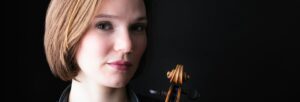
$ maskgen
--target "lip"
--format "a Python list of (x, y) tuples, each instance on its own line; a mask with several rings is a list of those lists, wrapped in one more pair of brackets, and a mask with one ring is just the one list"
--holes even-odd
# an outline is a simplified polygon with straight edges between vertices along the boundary
[(107, 64), (113, 68), (114, 68), (121, 71), (127, 71), (132, 65), (132, 63), (128, 61), (122, 60), (116, 60), (118, 61), (114, 61), (107, 63)]

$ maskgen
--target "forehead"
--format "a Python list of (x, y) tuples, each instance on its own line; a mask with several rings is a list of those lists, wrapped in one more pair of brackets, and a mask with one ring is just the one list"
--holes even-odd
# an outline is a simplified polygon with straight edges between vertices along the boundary
[(146, 16), (145, 6), (144, 5), (144, 1), (142, 0), (102, 0), (98, 5), (98, 6), (95, 12), (97, 14), (95, 15), (103, 14), (107, 14), (117, 16), (136, 16)]

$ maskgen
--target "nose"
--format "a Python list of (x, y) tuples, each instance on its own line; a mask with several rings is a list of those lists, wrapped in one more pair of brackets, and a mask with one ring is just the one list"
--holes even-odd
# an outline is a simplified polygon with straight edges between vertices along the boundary
[(133, 47), (132, 43), (133, 45), (132, 40), (130, 34), (130, 32), (126, 29), (122, 30), (120, 30), (117, 35), (115, 41), (114, 49), (117, 51), (122, 51), (120, 52), (128, 54), (132, 52), (132, 45)]

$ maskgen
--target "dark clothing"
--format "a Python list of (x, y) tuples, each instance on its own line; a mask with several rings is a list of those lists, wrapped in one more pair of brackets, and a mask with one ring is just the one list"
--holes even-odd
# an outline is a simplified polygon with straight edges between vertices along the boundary
[[(153, 98), (148, 96), (142, 95), (138, 95), (131, 90), (129, 88), (128, 91), (127, 90), (130, 99), (131, 101), (132, 102), (163, 102), (163, 101), (156, 99)], [(71, 87), (71, 85), (70, 85), (66, 87), (62, 93), (58, 101), (56, 102), (68, 102), (69, 95)]]
[(70, 85), (66, 87), (62, 93), (58, 101), (59, 102), (68, 102), (69, 93), (71, 88), (71, 85)]
[(137, 94), (139, 101), (140, 102), (164, 102), (164, 100), (160, 100), (160, 99), (148, 96), (139, 94)]

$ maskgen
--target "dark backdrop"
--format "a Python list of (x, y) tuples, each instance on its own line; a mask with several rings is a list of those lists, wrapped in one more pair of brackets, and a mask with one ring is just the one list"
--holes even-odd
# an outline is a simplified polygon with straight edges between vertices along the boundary
[[(201, 95), (200, 99), (195, 101), (208, 102), (250, 102), (255, 101), (261, 102), (278, 101), (290, 102), (299, 100), (299, 83), (299, 69), (299, 37), (296, 36), (299, 34), (299, 1), (275, 1), (253, 0), (151, 0), (146, 4), (149, 8), (149, 40), (145, 63), (142, 73), (131, 84), (137, 92), (148, 95), (147, 89), (167, 90), (169, 83), (165, 73), (179, 64), (183, 64), (186, 72), (191, 75), (191, 79), (186, 82), (183, 87), (187, 90), (197, 90)], [(41, 0), (14, 2), (10, 4), (3, 4), (8, 8), (5, 8), (5, 34), (10, 36), (5, 38), (5, 51), (11, 55), (17, 55), (14, 57), (8, 56), (5, 60), (5, 96), (5, 100), (34, 101), (53, 102), (58, 98), (64, 88), (68, 83), (60, 81), (58, 78), (53, 77), (48, 67), (44, 53), (43, 44), (44, 21), (46, 10), (49, 0), (43, 1)], [(193, 102), (183, 95), (183, 102)], [(9, 55), (5, 53), (2, 55)]]

